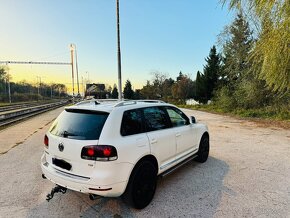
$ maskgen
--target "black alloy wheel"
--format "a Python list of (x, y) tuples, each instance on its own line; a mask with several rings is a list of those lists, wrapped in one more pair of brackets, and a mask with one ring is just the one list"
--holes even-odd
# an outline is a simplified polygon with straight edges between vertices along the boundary
[(207, 135), (203, 135), (200, 142), (199, 151), (198, 150), (196, 161), (199, 161), (197, 162), (203, 163), (207, 161), (209, 154), (210, 145), (209, 142), (209, 137)]
[(133, 171), (128, 183), (127, 188), (125, 192), (122, 196), (124, 200), (132, 206), (137, 209), (142, 209), (144, 208), (150, 203), (154, 196), (156, 188), (157, 178), (157, 170), (154, 166), (150, 161), (141, 161), (143, 162), (139, 163)]

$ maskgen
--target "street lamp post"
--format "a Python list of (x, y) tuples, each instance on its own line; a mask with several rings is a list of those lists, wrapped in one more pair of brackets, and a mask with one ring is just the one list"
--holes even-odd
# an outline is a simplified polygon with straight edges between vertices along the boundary
[(73, 51), (73, 44), (70, 44), (71, 57), (71, 61), (72, 73), (72, 89), (73, 93), (72, 98), (74, 104), (74, 66), (73, 53), (74, 49)]
[(71, 58), (72, 72), (72, 76), (73, 92), (73, 101), (74, 99), (74, 54), (75, 56), (76, 71), (77, 77), (77, 88), (78, 92), (77, 96), (79, 97), (80, 96), (79, 87), (79, 83), (78, 68), (77, 56), (77, 52), (76, 45), (72, 43), (70, 45), (71, 54)]
[(78, 98), (80, 96), (79, 85), (79, 81), (78, 68), (77, 55), (77, 51), (76, 46), (74, 43), (75, 53), (75, 57), (76, 67), (77, 81), (78, 94)]
[(83, 76), (81, 76), (82, 80), (82, 88), (83, 96), (83, 100), (85, 97), (85, 90), (84, 83)]

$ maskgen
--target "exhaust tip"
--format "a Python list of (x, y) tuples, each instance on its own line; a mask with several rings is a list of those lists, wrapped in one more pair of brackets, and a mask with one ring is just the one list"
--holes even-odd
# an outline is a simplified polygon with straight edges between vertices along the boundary
[(47, 179), (45, 175), (43, 174), (42, 173), (42, 178), (45, 179)]
[(89, 194), (90, 201), (91, 199), (92, 201), (98, 199), (102, 197), (94, 194)]

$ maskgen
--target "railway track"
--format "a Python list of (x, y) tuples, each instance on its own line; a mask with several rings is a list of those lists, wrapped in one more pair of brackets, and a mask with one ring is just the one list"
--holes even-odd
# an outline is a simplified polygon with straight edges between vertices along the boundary
[[(45, 112), (65, 105), (68, 104), (68, 101), (60, 101), (62, 102), (49, 103), (40, 105), (36, 103), (16, 105), (8, 106), (4, 107), (0, 107), (0, 128), (4, 127), (6, 126), (20, 121)], [(1, 112), (1, 109), (5, 109), (3, 110)]]
[(0, 106), (0, 113), (2, 112), (14, 110), (22, 108), (32, 107), (33, 106), (41, 105), (44, 103), (33, 102), (35, 103), (24, 103), (16, 104), (5, 106)]

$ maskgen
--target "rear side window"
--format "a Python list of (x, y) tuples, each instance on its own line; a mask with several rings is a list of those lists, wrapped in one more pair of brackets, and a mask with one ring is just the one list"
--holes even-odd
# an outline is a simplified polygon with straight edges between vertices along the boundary
[(102, 130), (109, 113), (93, 111), (79, 110), (66, 109), (66, 111), (62, 112), (59, 116), (54, 122), (50, 129), (50, 133), (57, 136), (66, 138), (82, 140), (98, 140), (100, 136)]
[(149, 107), (147, 108), (143, 108), (143, 109), (145, 120), (146, 127), (147, 131), (152, 131), (164, 129), (172, 127), (169, 121), (166, 113), (161, 108), (157, 107)]
[(144, 132), (143, 129), (142, 115), (140, 110), (138, 109), (134, 109), (136, 110), (129, 110), (124, 112), (122, 120), (121, 129), (121, 135), (124, 136), (132, 135), (137, 134)]

